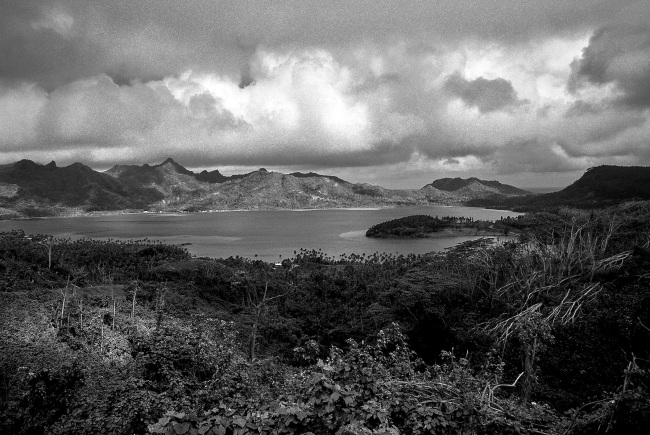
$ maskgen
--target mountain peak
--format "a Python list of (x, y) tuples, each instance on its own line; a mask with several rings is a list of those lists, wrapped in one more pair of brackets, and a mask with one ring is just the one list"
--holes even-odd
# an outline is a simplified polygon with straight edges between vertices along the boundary
[(336, 176), (324, 175), (313, 172), (304, 173), (300, 172), (294, 172), (292, 173), (288, 174), (297, 178), (310, 178), (314, 177), (319, 178), (326, 178), (338, 183), (350, 184), (350, 183)]
[(197, 175), (193, 172), (187, 169), (175, 161), (170, 157), (165, 160), (165, 161), (158, 165), (153, 166), (156, 167), (171, 166), (178, 173), (186, 175), (194, 176)]
[(17, 169), (22, 169), (33, 168), (41, 165), (38, 164), (31, 160), (27, 159), (23, 159), (19, 161), (15, 163), (14, 163), (13, 167)]
[(178, 163), (173, 160), (173, 158), (169, 157), (165, 160), (159, 165), (157, 166), (162, 166), (168, 164), (175, 165), (173, 166), (179, 165)]
[(211, 183), (222, 183), (229, 180), (231, 178), (221, 174), (218, 170), (216, 170), (209, 172), (206, 170), (204, 170), (200, 173), (195, 175), (195, 178), (200, 181)]

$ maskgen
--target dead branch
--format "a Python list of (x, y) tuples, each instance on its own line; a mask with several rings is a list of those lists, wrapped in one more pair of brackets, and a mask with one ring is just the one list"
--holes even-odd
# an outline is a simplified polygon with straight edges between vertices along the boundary
[[(496, 389), (502, 387), (515, 387), (520, 378), (525, 374), (522, 371), (517, 377), (513, 383), (509, 384), (498, 384), (491, 387), (488, 382), (481, 395), (481, 400), (486, 402), (489, 408), (493, 406), (494, 394)], [(504, 410), (499, 410), (502, 411)]]
[(650, 328), (649, 328), (645, 325), (643, 323), (639, 317), (637, 317), (638, 320), (640, 325), (647, 331), (650, 332)]

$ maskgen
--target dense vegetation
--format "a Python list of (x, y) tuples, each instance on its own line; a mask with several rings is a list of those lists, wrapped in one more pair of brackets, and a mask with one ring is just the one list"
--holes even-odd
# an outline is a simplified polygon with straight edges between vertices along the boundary
[(366, 233), (366, 237), (389, 238), (393, 237), (406, 238), (424, 238), (429, 237), (433, 234), (445, 230), (463, 231), (468, 235), (479, 235), (488, 232), (498, 234), (503, 233), (508, 234), (512, 226), (507, 224), (502, 220), (498, 222), (481, 221), (463, 217), (445, 216), (441, 218), (428, 215), (413, 215), (384, 222), (371, 226)]
[(414, 215), (384, 222), (371, 226), (366, 233), (366, 237), (378, 237), (382, 238), (394, 236), (395, 237), (409, 237), (418, 238), (425, 237), (430, 233), (439, 231), (442, 226), (442, 222), (439, 218), (427, 215)]
[(180, 248), (143, 241), (127, 242), (72, 241), (16, 232), (0, 234), (0, 433), (27, 434), (165, 433), (236, 434), (264, 433), (363, 434), (529, 433), (533, 434), (644, 433), (650, 422), (649, 360), (650, 342), (650, 203), (638, 202), (598, 211), (561, 210), (508, 219), (506, 224), (522, 232), (519, 240), (497, 245), (484, 239), (462, 244), (446, 252), (419, 256), (349, 254), (332, 259), (317, 251), (302, 250), (279, 266), (237, 257), (218, 260), (193, 258)]

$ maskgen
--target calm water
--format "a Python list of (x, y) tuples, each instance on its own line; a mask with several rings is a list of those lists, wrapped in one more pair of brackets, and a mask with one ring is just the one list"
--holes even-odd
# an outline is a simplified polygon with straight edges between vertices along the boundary
[(51, 234), (57, 237), (115, 239), (127, 240), (148, 238), (172, 244), (190, 243), (186, 248), (193, 254), (218, 258), (238, 255), (245, 257), (274, 261), (291, 256), (301, 248), (320, 249), (326, 254), (336, 256), (345, 253), (370, 254), (376, 252), (401, 253), (423, 253), (442, 250), (473, 237), (461, 237), (406, 240), (365, 238), (365, 232), (370, 226), (388, 220), (416, 214), (425, 214), (435, 216), (462, 216), (485, 220), (495, 220), (502, 216), (515, 216), (520, 213), (464, 207), (406, 207), (389, 209), (282, 211), (247, 211), (189, 214), (136, 214), (64, 218), (0, 221), (0, 231), (22, 229), (28, 234)]

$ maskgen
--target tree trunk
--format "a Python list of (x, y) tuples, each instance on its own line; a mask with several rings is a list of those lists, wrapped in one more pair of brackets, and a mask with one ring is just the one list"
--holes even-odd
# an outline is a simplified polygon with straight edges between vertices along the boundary
[(248, 359), (249, 363), (253, 361), (255, 357), (255, 353), (256, 339), (259, 320), (259, 309), (258, 311), (258, 315), (257, 315), (251, 330), (251, 334), (249, 340)]
[(52, 236), (49, 237), (48, 250), (48, 269), (51, 269), (52, 261)]
[(166, 287), (163, 287), (163, 288), (159, 290), (159, 294), (157, 300), (157, 305), (156, 309), (157, 313), (156, 328), (159, 329), (161, 325), (163, 318), (163, 312), (165, 301), (165, 299)]
[(61, 325), (59, 326), (62, 326), (63, 322), (65, 306), (67, 293), (67, 285), (63, 293), (63, 295), (62, 306), (60, 316), (61, 321)]
[(138, 286), (137, 288), (137, 284), (134, 289), (133, 297), (132, 302), (132, 308), (131, 319), (134, 319), (134, 313), (136, 301), (136, 297)]
[(261, 318), (265, 305), (267, 301), (268, 281), (265, 284), (264, 294), (261, 301), (255, 296), (256, 301), (254, 304), (250, 293), (248, 294), (249, 304), (255, 307), (255, 316), (253, 324), (251, 329), (251, 333), (249, 338), (248, 361), (251, 362), (255, 359), (255, 350), (257, 334), (258, 329)]
[(522, 401), (525, 405), (529, 402), (534, 382), (534, 365), (537, 342), (537, 337), (535, 337), (532, 344), (526, 344), (524, 350), (524, 378), (522, 384)]

